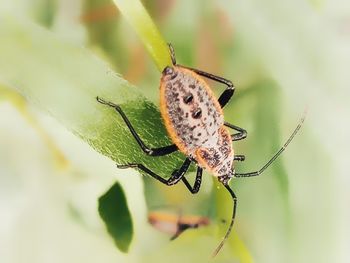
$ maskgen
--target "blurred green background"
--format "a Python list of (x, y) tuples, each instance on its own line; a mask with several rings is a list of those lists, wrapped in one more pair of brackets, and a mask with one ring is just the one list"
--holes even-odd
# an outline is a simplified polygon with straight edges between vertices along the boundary
[[(202, 189), (198, 195), (191, 195), (181, 183), (171, 188), (165, 187), (134, 170), (118, 170), (114, 162), (141, 161), (166, 177), (178, 166), (184, 157), (180, 154), (155, 160), (144, 156), (114, 112), (97, 105), (94, 97), (99, 95), (121, 104), (147, 143), (153, 146), (169, 143), (157, 109), (160, 72), (135, 31), (111, 0), (0, 0), (0, 262), (164, 262), (207, 262), (226, 229), (225, 216), (230, 215), (232, 203), (226, 193), (219, 189), (209, 173), (204, 173)], [(350, 262), (349, 160), (350, 36), (350, 2), (345, 0), (266, 1), (248, 0), (167, 0), (143, 0), (143, 4), (166, 42), (171, 42), (175, 49), (178, 63), (197, 68), (231, 79), (237, 88), (234, 97), (224, 110), (226, 121), (247, 129), (248, 139), (234, 144), (236, 154), (246, 154), (246, 162), (236, 164), (236, 172), (252, 171), (261, 167), (285, 141), (296, 125), (306, 106), (309, 110), (305, 125), (283, 155), (259, 178), (233, 179), (231, 184), (238, 198), (238, 208), (234, 232), (214, 262)], [(147, 214), (153, 211), (169, 212), (176, 216), (187, 215), (203, 216), (211, 220), (208, 226), (186, 231), (174, 241), (169, 241), (171, 235), (158, 231), (147, 222)], [(225, 88), (208, 80), (217, 96)], [(193, 182), (193, 172), (187, 176)]]

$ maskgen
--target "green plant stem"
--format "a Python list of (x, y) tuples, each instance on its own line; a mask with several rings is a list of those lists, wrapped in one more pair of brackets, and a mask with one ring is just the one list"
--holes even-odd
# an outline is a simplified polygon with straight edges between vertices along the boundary
[(163, 39), (159, 31), (153, 21), (150, 17), (147, 11), (139, 0), (113, 0), (124, 17), (130, 24), (136, 32), (142, 41), (146, 48), (148, 52), (154, 60), (159, 70), (162, 71), (167, 65), (171, 65), (171, 60), (168, 47), (166, 43)]

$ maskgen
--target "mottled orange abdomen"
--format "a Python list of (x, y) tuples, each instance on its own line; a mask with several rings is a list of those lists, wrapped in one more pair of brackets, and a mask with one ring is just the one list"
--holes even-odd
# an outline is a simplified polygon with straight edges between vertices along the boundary
[(226, 175), (232, 173), (233, 151), (231, 143), (231, 137), (224, 125), (223, 112), (216, 98), (204, 80), (195, 73), (185, 68), (177, 66), (165, 68), (161, 79), (160, 94), (161, 113), (165, 123), (166, 128), (172, 140), (178, 147), (181, 152), (197, 161), (200, 166), (209, 170), (217, 176)]

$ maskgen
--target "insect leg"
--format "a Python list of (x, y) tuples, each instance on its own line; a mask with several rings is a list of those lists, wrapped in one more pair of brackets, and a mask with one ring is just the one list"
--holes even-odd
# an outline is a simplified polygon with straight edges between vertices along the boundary
[(284, 144), (272, 157), (264, 166), (257, 171), (253, 172), (243, 173), (236, 173), (235, 172), (234, 177), (249, 177), (258, 176), (264, 172), (282, 153), (293, 139), (300, 129), (305, 119), (306, 115), (306, 111), (305, 110), (304, 114), (300, 120), (298, 124), (292, 133)]
[(193, 71), (198, 74), (202, 76), (218, 82), (223, 84), (227, 86), (227, 87), (223, 93), (220, 96), (218, 100), (219, 103), (222, 108), (226, 105), (233, 95), (235, 90), (235, 88), (232, 82), (231, 81), (226, 79), (209, 73), (196, 69), (180, 65), (176, 65)]
[(190, 165), (191, 161), (187, 157), (179, 170), (174, 170), (170, 178), (166, 179), (158, 175), (146, 167), (142, 164), (133, 163), (122, 165), (117, 165), (117, 167), (122, 169), (131, 168), (136, 168), (148, 174), (160, 182), (168, 186), (170, 186), (174, 185), (179, 182), (187, 171)]
[(233, 95), (234, 93), (235, 88), (232, 82), (231, 81), (221, 77), (193, 68), (181, 65), (176, 64), (175, 52), (173, 46), (169, 43), (168, 42), (168, 46), (170, 50), (172, 63), (174, 65), (191, 70), (200, 75), (223, 84), (227, 86), (226, 90), (222, 93), (218, 100), (222, 108), (226, 105)]
[(196, 194), (199, 190), (201, 185), (202, 178), (202, 174), (203, 170), (200, 166), (199, 168), (198, 166), (195, 181), (193, 187), (191, 186), (185, 177), (182, 177), (182, 181), (183, 181), (185, 185), (192, 194)]
[(128, 127), (131, 133), (141, 148), (147, 155), (154, 156), (162, 156), (170, 154), (178, 150), (177, 146), (174, 144), (162, 147), (156, 148), (151, 148), (145, 145), (135, 130), (127, 117), (120, 107), (120, 106), (111, 102), (105, 101), (104, 99), (97, 97), (97, 101), (102, 104), (109, 106), (115, 109), (121, 116)]
[(191, 228), (192, 229), (198, 228), (199, 226), (199, 224), (197, 223), (191, 224), (178, 222), (177, 226), (178, 228), (176, 232), (170, 239), (172, 241), (179, 237), (184, 231)]
[(236, 212), (237, 202), (237, 198), (235, 194), (231, 188), (230, 188), (228, 184), (223, 184), (226, 189), (227, 189), (231, 196), (233, 201), (233, 209), (231, 221), (228, 229), (224, 237), (218, 246), (213, 253), (213, 255), (211, 256), (215, 257), (221, 249), (223, 246), (226, 240), (230, 234), (231, 231), (234, 223)]
[(238, 131), (238, 133), (231, 135), (232, 139), (232, 141), (236, 141), (244, 139), (247, 137), (247, 131), (244, 129), (234, 125), (227, 122), (225, 122), (224, 125), (228, 127), (237, 131)]
[(243, 155), (234, 155), (234, 160), (237, 161), (244, 161), (245, 160), (245, 156)]

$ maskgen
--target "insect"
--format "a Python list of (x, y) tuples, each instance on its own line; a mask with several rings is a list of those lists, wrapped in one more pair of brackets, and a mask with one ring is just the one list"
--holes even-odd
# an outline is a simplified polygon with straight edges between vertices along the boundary
[[(97, 97), (97, 101), (113, 108), (119, 113), (135, 139), (145, 154), (152, 156), (164, 156), (179, 150), (187, 156), (182, 165), (179, 169), (175, 169), (169, 178), (165, 179), (147, 168), (144, 164), (136, 163), (118, 164), (117, 168), (136, 168), (148, 174), (165, 185), (172, 186), (182, 181), (192, 194), (198, 193), (201, 185), (203, 169), (208, 171), (219, 180), (229, 193), (233, 202), (233, 207), (231, 221), (225, 235), (212, 255), (217, 255), (232, 230), (236, 213), (237, 197), (228, 184), (231, 178), (260, 176), (282, 153), (300, 129), (305, 118), (305, 113), (286, 142), (272, 158), (259, 170), (246, 173), (236, 173), (234, 166), (234, 161), (245, 161), (245, 155), (236, 155), (231, 142), (245, 139), (247, 135), (246, 130), (224, 121), (223, 108), (229, 101), (234, 94), (235, 88), (230, 80), (196, 69), (177, 64), (173, 47), (169, 43), (172, 65), (164, 68), (160, 82), (160, 111), (167, 131), (174, 144), (158, 148), (153, 148), (146, 146), (135, 130), (120, 106)], [(227, 86), (224, 91), (217, 100), (211, 90), (202, 77), (211, 79)], [(197, 166), (196, 178), (193, 187), (184, 176), (193, 161)], [(229, 129), (236, 131), (231, 136)]]
[(185, 230), (190, 229), (194, 229), (199, 227), (208, 225), (210, 223), (209, 218), (201, 216), (189, 215), (184, 215), (180, 214), (176, 215), (172, 213), (161, 211), (153, 211), (148, 214), (148, 221), (157, 229), (163, 232), (168, 233), (172, 235), (171, 240), (173, 240), (182, 234)]

